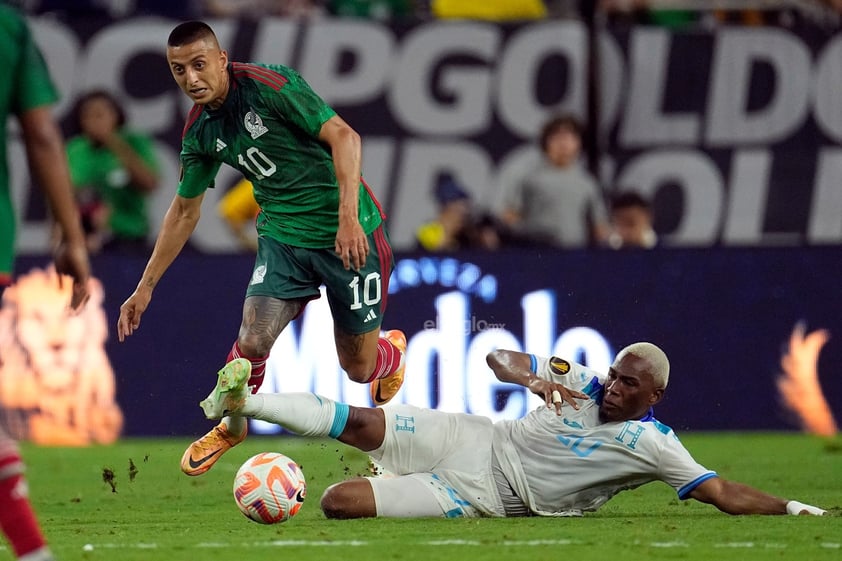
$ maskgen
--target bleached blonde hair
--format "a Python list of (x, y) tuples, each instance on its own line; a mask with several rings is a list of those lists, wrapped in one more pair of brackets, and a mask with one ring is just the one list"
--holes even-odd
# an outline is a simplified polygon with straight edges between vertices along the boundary
[(668, 359), (664, 351), (654, 344), (647, 342), (638, 342), (629, 345), (622, 349), (617, 355), (614, 361), (615, 366), (625, 356), (629, 354), (636, 356), (648, 362), (650, 366), (650, 370), (657, 388), (666, 389), (669, 379), (669, 373), (670, 367)]

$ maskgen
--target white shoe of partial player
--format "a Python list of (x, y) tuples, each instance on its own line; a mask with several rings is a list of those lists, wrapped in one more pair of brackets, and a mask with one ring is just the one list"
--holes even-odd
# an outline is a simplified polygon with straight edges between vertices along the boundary
[(247, 383), (251, 375), (251, 364), (249, 360), (242, 358), (237, 358), (226, 364), (218, 373), (218, 380), (214, 389), (200, 405), (208, 419), (220, 419), (225, 416), (237, 412), (242, 408), (249, 391)]

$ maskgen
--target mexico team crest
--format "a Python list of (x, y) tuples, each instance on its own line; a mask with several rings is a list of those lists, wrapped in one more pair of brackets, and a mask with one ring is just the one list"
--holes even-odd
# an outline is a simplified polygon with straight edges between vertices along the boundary
[(250, 134), (252, 139), (255, 139), (267, 132), (268, 132), (268, 128), (264, 126), (261, 118), (257, 114), (250, 110), (247, 113), (244, 118), (244, 124), (246, 129)]

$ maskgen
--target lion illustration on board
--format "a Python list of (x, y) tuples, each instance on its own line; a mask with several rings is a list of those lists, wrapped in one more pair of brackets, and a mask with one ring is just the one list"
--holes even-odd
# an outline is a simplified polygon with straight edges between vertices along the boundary
[(100, 282), (92, 278), (89, 285), (90, 299), (81, 312), (73, 313), (68, 307), (72, 282), (67, 276), (61, 283), (54, 269), (33, 269), (4, 291), (0, 310), (0, 419), (16, 437), (47, 445), (84, 445), (92, 443), (110, 444), (119, 437), (124, 417), (115, 399), (115, 376), (105, 351), (105, 344), (108, 334), (106, 315), (103, 308), (104, 292)]

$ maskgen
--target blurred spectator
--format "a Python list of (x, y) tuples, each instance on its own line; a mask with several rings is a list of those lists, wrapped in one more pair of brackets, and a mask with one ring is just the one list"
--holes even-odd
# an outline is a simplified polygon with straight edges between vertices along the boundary
[(147, 211), (147, 198), (158, 186), (158, 167), (152, 139), (146, 135), (126, 128), (125, 112), (114, 96), (103, 90), (94, 90), (81, 97), (77, 102), (72, 114), (72, 128), (75, 135), (67, 141), (67, 152), (72, 182), (79, 198), (87, 232), (90, 252), (98, 249), (148, 252), (147, 237), (149, 230)]
[(434, 16), (440, 18), (478, 19), (482, 20), (505, 21), (542, 19), (547, 17), (547, 8), (542, 0), (432, 0), (431, 9)]
[(197, 18), (201, 16), (200, 7), (200, 0), (134, 0), (134, 15), (154, 15), (179, 19), (186, 19)]
[(653, 227), (653, 214), (651, 206), (647, 200), (637, 193), (628, 191), (615, 194), (611, 199), (610, 221), (612, 230), (608, 240), (608, 245), (615, 249), (635, 248), (650, 249), (657, 245), (658, 239)]
[(839, 26), (842, 0), (793, 0), (789, 2), (775, 2), (759, 0), (734, 0), (730, 2), (703, 2), (699, 0), (674, 1), (670, 0), (598, 0), (600, 9), (611, 23), (630, 23), (678, 28), (690, 25), (714, 26), (720, 24), (754, 26), (770, 25), (777, 26), (791, 26), (800, 21), (807, 21), (815, 24), (829, 26)]
[(629, 23), (660, 26), (674, 29), (695, 24), (700, 20), (701, 12), (697, 10), (659, 7), (657, 3), (646, 0), (599, 0), (599, 9), (605, 13), (608, 20), (617, 23)]
[(495, 218), (485, 214), (475, 217), (473, 205), (470, 195), (449, 176), (444, 176), (437, 185), (434, 193), (438, 207), (438, 215), (435, 219), (420, 226), (415, 234), (419, 249), (436, 252), (443, 252), (470, 249), (479, 249), (494, 250), (501, 245)]
[(230, 18), (250, 18), (255, 19), (272, 16), (281, 17), (311, 17), (320, 15), (324, 13), (323, 2), (316, 0), (203, 0), (202, 5), (204, 14), (209, 17)]
[(260, 210), (259, 206), (254, 197), (253, 184), (248, 180), (243, 178), (223, 196), (217, 207), (218, 213), (224, 221), (242, 249), (252, 252), (256, 252), (258, 247), (255, 220)]
[(329, 0), (328, 5), (328, 10), (331, 14), (341, 17), (362, 17), (385, 21), (416, 16), (419, 12), (418, 0)]
[(540, 136), (540, 144), (544, 157), (535, 169), (531, 170), (506, 198), (502, 215), (503, 221), (511, 230), (513, 235), (523, 243), (569, 248), (578, 248), (605, 243), (609, 231), (607, 215), (601, 190), (596, 180), (580, 164), (583, 130), (578, 120), (569, 114), (551, 118), (544, 126)]

